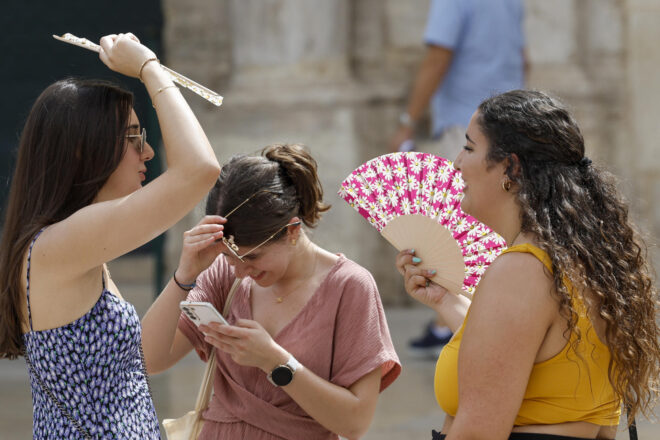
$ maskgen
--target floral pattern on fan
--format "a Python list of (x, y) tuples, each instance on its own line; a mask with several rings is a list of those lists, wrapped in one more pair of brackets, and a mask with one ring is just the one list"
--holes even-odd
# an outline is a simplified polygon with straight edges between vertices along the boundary
[(452, 162), (443, 158), (422, 152), (390, 153), (373, 159), (365, 163), (352, 172), (342, 183), (338, 194), (375, 227), (380, 232), (393, 219), (402, 215), (421, 214), (434, 219), (449, 230), (460, 247), (465, 263), (465, 274), (463, 290), (471, 296), (488, 265), (497, 257), (506, 246), (504, 239), (479, 221), (463, 212), (460, 207), (464, 184), (459, 171), (454, 168)]

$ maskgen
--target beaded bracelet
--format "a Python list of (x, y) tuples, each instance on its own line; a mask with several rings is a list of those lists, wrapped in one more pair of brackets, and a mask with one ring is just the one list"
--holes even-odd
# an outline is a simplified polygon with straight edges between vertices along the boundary
[(139, 70), (138, 77), (139, 78), (141, 82), (143, 82), (142, 77), (142, 72), (147, 63), (154, 61), (158, 62), (160, 65), (160, 61), (157, 57), (153, 57), (145, 60), (142, 64)]
[(176, 285), (181, 289), (188, 292), (189, 291), (196, 287), (196, 279), (193, 283), (189, 284), (183, 284), (179, 282), (176, 278), (176, 269), (173, 274), (173, 279)]

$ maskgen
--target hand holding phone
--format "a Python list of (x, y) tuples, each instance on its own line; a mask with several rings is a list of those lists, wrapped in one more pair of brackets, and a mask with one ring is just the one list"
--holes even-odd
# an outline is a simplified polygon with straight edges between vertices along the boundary
[(180, 307), (184, 314), (190, 318), (195, 323), (198, 328), (201, 325), (207, 325), (212, 322), (218, 322), (222, 324), (229, 325), (225, 319), (210, 302), (180, 301)]

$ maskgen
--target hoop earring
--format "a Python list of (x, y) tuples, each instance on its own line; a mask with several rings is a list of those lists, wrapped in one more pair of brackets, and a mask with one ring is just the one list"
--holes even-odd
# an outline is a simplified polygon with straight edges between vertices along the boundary
[(508, 180), (503, 181), (501, 185), (503, 190), (506, 192), (509, 192), (511, 188), (512, 181), (507, 179)]
[(291, 239), (291, 243), (294, 247), (296, 245), (297, 241), (296, 237)]

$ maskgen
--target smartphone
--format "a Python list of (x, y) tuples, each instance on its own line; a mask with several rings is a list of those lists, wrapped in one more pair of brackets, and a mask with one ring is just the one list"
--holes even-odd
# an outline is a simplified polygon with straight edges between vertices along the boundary
[(180, 309), (199, 327), (201, 325), (207, 325), (212, 322), (218, 322), (222, 324), (228, 325), (228, 322), (224, 318), (211, 303), (206, 302), (180, 301)]

